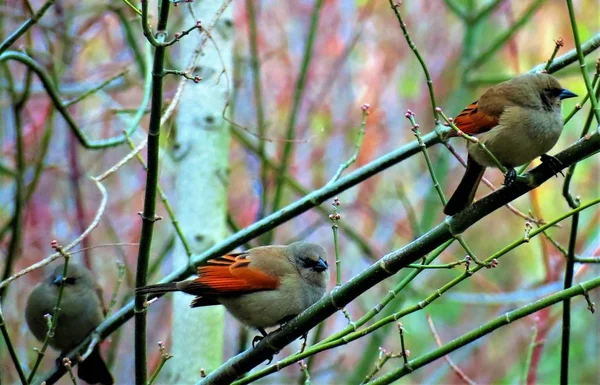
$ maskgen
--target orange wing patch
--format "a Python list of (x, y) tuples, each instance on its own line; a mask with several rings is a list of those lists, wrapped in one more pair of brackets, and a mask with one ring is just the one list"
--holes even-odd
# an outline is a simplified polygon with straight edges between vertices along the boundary
[(209, 260), (206, 265), (198, 267), (198, 278), (192, 281), (187, 285), (186, 289), (192, 291), (197, 295), (221, 295), (234, 294), (276, 289), (279, 284), (278, 278), (269, 275), (257, 269), (250, 266), (251, 261), (248, 258), (248, 253), (241, 253), (239, 254), (227, 255), (214, 259)]
[[(485, 113), (479, 109), (476, 101), (465, 108), (462, 112), (458, 114), (454, 120), (454, 124), (462, 131), (466, 134), (471, 135), (479, 134), (488, 131), (498, 124), (499, 118)], [(451, 131), (448, 137), (453, 137), (457, 136), (456, 131)]]

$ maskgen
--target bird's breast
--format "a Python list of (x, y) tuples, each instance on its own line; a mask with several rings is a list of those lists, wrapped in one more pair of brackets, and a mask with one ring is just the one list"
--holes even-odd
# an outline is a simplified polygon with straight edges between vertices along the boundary
[[(547, 111), (541, 111), (527, 108), (515, 107), (508, 107), (501, 116), (497, 126), (477, 137), (494, 155), (503, 166), (514, 167), (525, 164), (546, 153), (556, 144), (562, 131), (563, 121), (559, 110)], [(468, 143), (469, 154), (481, 165), (495, 167), (495, 164), (485, 151), (478, 144)]]

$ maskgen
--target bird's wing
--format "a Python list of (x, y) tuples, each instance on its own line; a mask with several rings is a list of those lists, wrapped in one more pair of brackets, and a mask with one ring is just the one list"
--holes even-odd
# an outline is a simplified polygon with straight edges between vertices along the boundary
[[(469, 105), (458, 114), (454, 120), (454, 124), (463, 132), (466, 134), (471, 135), (479, 134), (490, 130), (498, 124), (501, 112), (493, 112), (483, 109), (478, 106), (478, 100)], [(456, 131), (451, 131), (449, 135), (450, 137), (457, 136)]]
[(198, 267), (198, 278), (191, 281), (185, 281), (185, 287), (181, 287), (183, 291), (200, 296), (231, 295), (276, 289), (279, 284), (279, 279), (251, 266), (251, 261), (248, 257), (248, 253), (241, 253), (237, 254), (232, 254), (209, 260), (206, 265)]

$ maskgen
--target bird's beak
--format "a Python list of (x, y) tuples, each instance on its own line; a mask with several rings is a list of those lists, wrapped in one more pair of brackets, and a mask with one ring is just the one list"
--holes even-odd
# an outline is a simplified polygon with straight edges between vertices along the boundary
[(559, 95), (559, 99), (561, 100), (574, 97), (578, 97), (576, 96), (578, 95), (566, 89), (563, 89), (561, 93)]
[(53, 282), (56, 285), (60, 285), (63, 280), (63, 275), (59, 275), (57, 276), (56, 276)]
[(319, 260), (317, 264), (314, 268), (317, 272), (321, 272), (327, 270), (328, 268), (328, 263), (324, 260), (321, 258), (319, 258)]

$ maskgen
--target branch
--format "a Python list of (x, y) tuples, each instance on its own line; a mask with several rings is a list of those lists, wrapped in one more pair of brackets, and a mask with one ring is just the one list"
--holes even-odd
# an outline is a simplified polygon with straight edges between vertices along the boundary
[(388, 384), (452, 352), (490, 333), (503, 326), (525, 317), (547, 307), (551, 306), (566, 299), (581, 295), (592, 289), (597, 288), (600, 284), (600, 277), (582, 283), (569, 289), (560, 291), (545, 298), (523, 307), (506, 313), (470, 332), (429, 353), (410, 361), (405, 366), (375, 380), (369, 384), (376, 385)]
[[(68, 125), (72, 130), (82, 146), (89, 149), (99, 149), (117, 146), (125, 142), (126, 137), (122, 135), (106, 139), (90, 140), (81, 130), (66, 108), (56, 88), (46, 70), (37, 62), (25, 54), (14, 51), (9, 51), (0, 55), (0, 62), (11, 60), (19, 61), (37, 74), (53, 104), (58, 111), (63, 117)], [(127, 132), (130, 136), (137, 126), (134, 126)]]
[[(555, 73), (563, 69), (574, 62), (578, 61), (578, 53), (576, 49), (574, 49), (559, 57), (555, 59), (547, 69), (548, 73)], [(581, 51), (584, 56), (588, 55), (600, 47), (600, 33), (598, 33), (592, 37), (581, 45)], [(539, 72), (545, 69), (547, 63), (544, 62), (538, 65), (528, 72)]]
[[(165, 53), (164, 42), (170, 4), (168, 0), (162, 0), (159, 7), (159, 12), (157, 40), (161, 45), (157, 46), (153, 43), (154, 38), (147, 37), (152, 44), (156, 46), (152, 71), (152, 100), (148, 133), (147, 166), (143, 212), (141, 213), (142, 223), (136, 270), (136, 287), (141, 287), (147, 285), (147, 275), (154, 224), (158, 218), (156, 216), (156, 199), (159, 165), (159, 145), (163, 92), (163, 72)], [(147, 385), (146, 340), (146, 295), (135, 295), (135, 334), (134, 338), (135, 368), (135, 379), (137, 385)], [(142, 1), (143, 15), (147, 16), (147, 1)], [(147, 20), (143, 20), (144, 32), (148, 27)]]
[[(319, 205), (323, 202), (402, 161), (420, 152), (420, 147), (416, 140), (387, 154), (343, 177), (334, 183), (312, 192), (291, 204), (253, 224), (193, 258), (188, 266), (182, 267), (164, 278), (159, 282), (171, 282), (183, 280), (195, 272), (194, 266), (198, 265), (209, 259), (218, 257), (269, 231), (283, 223)], [(129, 302), (109, 318), (105, 320), (92, 332), (104, 339), (135, 315), (133, 302)], [(46, 381), (48, 385), (55, 383), (66, 371), (61, 367), (57, 367), (47, 373), (42, 380)], [(86, 339), (66, 355), (76, 364), (76, 356), (87, 348), (90, 339)], [(436, 132), (432, 132), (422, 137), (424, 144), (428, 147), (441, 142)]]
[(0, 44), (0, 54), (6, 50), (21, 36), (32, 26), (41, 18), (54, 2), (56, 0), (48, 0), (34, 15), (23, 24), (5, 40)]
[[(232, 358), (197, 385), (220, 384), (228, 384), (264, 361), (282, 348), (343, 307), (364, 292), (409, 264), (414, 262), (443, 243), (461, 233), (481, 219), (502, 206), (537, 187), (555, 174), (545, 163), (526, 173), (528, 182), (520, 181), (508, 187), (503, 188), (489, 195), (455, 216), (448, 219), (406, 246), (381, 258), (381, 260), (330, 293), (300, 315), (289, 322), (279, 330), (265, 337), (254, 349), (248, 350)], [(594, 154), (600, 150), (600, 133), (596, 133), (586, 140), (581, 140), (556, 155), (565, 167)]]

